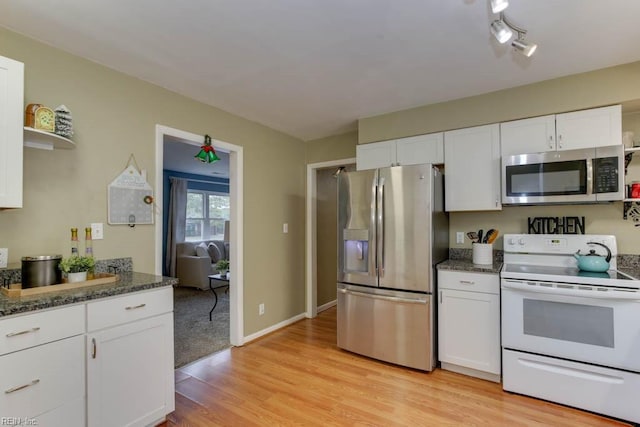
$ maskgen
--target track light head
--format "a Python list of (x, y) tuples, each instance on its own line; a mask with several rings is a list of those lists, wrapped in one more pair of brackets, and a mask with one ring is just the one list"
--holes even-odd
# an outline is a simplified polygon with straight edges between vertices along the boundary
[(524, 56), (529, 57), (533, 55), (537, 48), (537, 44), (533, 43), (529, 43), (525, 41), (523, 37), (518, 37), (518, 39), (513, 40), (512, 45), (516, 50), (524, 55)]
[(494, 14), (499, 13), (506, 9), (509, 5), (509, 4), (508, 0), (491, 0), (491, 7), (492, 11)]
[(512, 31), (509, 27), (501, 18), (492, 22), (490, 28), (491, 32), (498, 42), (502, 44), (506, 43), (513, 35)]

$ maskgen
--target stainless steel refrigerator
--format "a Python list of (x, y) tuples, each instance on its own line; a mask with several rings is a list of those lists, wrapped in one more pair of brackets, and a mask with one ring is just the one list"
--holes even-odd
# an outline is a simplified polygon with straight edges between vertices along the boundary
[(448, 218), (444, 210), (443, 177), (438, 168), (428, 164), (343, 173), (338, 176), (338, 234), (337, 343), (340, 348), (381, 360), (430, 372), (435, 365), (435, 318), (433, 296), (435, 289), (435, 264), (447, 258), (449, 233)]

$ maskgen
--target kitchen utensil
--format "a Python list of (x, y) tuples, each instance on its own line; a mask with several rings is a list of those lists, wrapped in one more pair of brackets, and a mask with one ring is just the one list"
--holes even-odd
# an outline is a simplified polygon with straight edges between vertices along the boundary
[(579, 249), (574, 256), (578, 261), (578, 268), (583, 271), (594, 272), (606, 272), (609, 268), (609, 262), (611, 259), (611, 251), (606, 245), (598, 242), (588, 242), (589, 245), (598, 245), (604, 247), (607, 251), (607, 255), (606, 257), (596, 254), (595, 250), (591, 249), (587, 255), (580, 255)]
[(633, 198), (640, 198), (640, 182), (636, 182), (638, 181), (631, 183), (631, 193), (630, 197)]
[(491, 234), (488, 238), (486, 242), (490, 244), (494, 242), (498, 236), (499, 232), (499, 230), (495, 229), (493, 229)]
[(475, 231), (471, 231), (466, 233), (467, 237), (473, 242), (477, 242), (478, 236), (476, 232)]
[(62, 273), (58, 267), (63, 255), (46, 255), (44, 256), (27, 256), (21, 258), (22, 266), (22, 289), (51, 285), (62, 283)]
[(484, 238), (482, 242), (483, 243), (488, 243), (488, 239), (490, 236), (495, 230), (493, 229), (489, 229), (485, 234)]
[(483, 233), (483, 229), (480, 229), (477, 234), (478, 236), (477, 242), (480, 243), (482, 243)]

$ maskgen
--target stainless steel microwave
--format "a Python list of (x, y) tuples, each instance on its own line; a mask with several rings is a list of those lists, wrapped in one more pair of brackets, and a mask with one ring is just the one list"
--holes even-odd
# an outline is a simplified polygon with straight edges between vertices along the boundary
[(621, 145), (585, 149), (571, 150), (504, 156), (502, 160), (502, 204), (510, 204), (585, 203), (624, 200), (624, 149)]

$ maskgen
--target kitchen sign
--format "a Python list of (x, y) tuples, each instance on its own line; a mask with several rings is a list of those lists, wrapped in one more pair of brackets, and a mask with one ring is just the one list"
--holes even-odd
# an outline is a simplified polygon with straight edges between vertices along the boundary
[(585, 234), (585, 216), (580, 217), (533, 217), (535, 218), (528, 217), (528, 234)]

